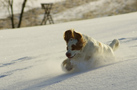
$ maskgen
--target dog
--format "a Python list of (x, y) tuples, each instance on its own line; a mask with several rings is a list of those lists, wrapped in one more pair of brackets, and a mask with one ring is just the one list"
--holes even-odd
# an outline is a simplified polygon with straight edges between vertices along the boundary
[(83, 68), (86, 66), (89, 66), (87, 67), (90, 68), (96, 64), (98, 58), (95, 57), (100, 57), (102, 58), (110, 56), (108, 57), (114, 57), (114, 51), (119, 47), (119, 43), (120, 44), (118, 39), (114, 39), (111, 43), (110, 45), (107, 45), (100, 42), (90, 37), (83, 34), (79, 33), (75, 31), (73, 30), (75, 29), (71, 29), (66, 31), (65, 30), (64, 37), (65, 42), (66, 40), (67, 47), (67, 51), (66, 53), (67, 59), (66, 59), (63, 61), (61, 66), (62, 66), (63, 71), (68, 72), (72, 72), (78, 70), (78, 69), (81, 65), (85, 65)]

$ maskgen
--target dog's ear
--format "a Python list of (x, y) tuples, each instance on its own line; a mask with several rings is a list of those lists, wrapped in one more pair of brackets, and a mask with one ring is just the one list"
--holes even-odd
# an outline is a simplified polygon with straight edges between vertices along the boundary
[(66, 31), (65, 31), (64, 35), (64, 39), (67, 43), (68, 42), (70, 38), (74, 38), (73, 31), (74, 30), (68, 30)]
[(79, 41), (82, 37), (82, 35), (81, 34), (74, 31), (74, 37)]

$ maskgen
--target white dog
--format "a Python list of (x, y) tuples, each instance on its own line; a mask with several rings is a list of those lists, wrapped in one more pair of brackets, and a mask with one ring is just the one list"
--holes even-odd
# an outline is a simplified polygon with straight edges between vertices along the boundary
[(110, 45), (107, 45), (95, 40), (96, 39), (91, 38), (87, 36), (74, 31), (75, 30), (67, 30), (64, 34), (64, 40), (66, 41), (67, 45), (67, 49), (66, 56), (68, 57), (67, 59), (63, 61), (62, 65), (62, 69), (67, 72), (71, 72), (77, 70), (81, 65), (85, 65), (85, 66), (81, 68), (84, 68), (86, 66), (90, 68), (95, 65), (96, 62), (97, 64), (97, 59), (99, 58), (94, 58), (100, 56), (98, 57), (102, 58), (110, 56), (108, 57), (114, 57), (114, 52), (112, 51), (115, 51), (119, 46), (119, 41), (116, 39), (114, 39)]

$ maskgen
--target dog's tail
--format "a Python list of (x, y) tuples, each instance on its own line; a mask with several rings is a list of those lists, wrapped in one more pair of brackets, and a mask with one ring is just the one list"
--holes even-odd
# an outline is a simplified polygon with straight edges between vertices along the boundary
[(114, 51), (118, 48), (120, 44), (118, 39), (114, 39), (110, 45), (109, 45), (113, 50)]

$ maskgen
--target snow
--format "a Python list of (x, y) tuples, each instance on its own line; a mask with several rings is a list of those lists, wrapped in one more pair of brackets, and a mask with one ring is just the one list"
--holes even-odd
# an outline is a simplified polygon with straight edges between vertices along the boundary
[[(0, 43), (1, 41), (0, 48), (1, 52), (0, 53), (0, 90), (136, 90), (137, 88), (137, 84), (136, 86), (137, 80), (137, 55), (136, 57), (137, 51), (137, 12), (127, 14), (108, 17), (78, 21), (64, 23), (60, 24), (56, 24), (26, 28), (3, 30), (0, 31)], [(63, 39), (63, 34), (65, 30), (71, 29), (72, 27), (77, 31), (87, 35), (94, 38), (99, 41), (108, 44), (114, 39), (119, 39), (121, 44), (119, 49), (115, 53), (117, 61), (111, 64), (96, 68), (88, 71), (71, 73), (72, 74), (67, 74), (61, 70), (61, 65), (62, 61), (66, 58), (65, 54), (66, 50), (66, 45)]]
[[(62, 22), (62, 20), (66, 20), (70, 21), (68, 20), (78, 19), (78, 20), (82, 18), (84, 14), (91, 12), (97, 16), (95, 17), (100, 17), (100, 15), (103, 16), (109, 16), (111, 11), (112, 14), (112, 12), (115, 13), (122, 13), (119, 11), (123, 11), (125, 7), (130, 6), (128, 5), (133, 5), (133, 3), (136, 3), (136, 0), (119, 0), (121, 1), (115, 0), (98, 0), (96, 1), (92, 1), (88, 3), (72, 8), (66, 10), (66, 11), (56, 14), (53, 15), (53, 19), (57, 22)], [(41, 16), (41, 20), (43, 18), (42, 14)]]

